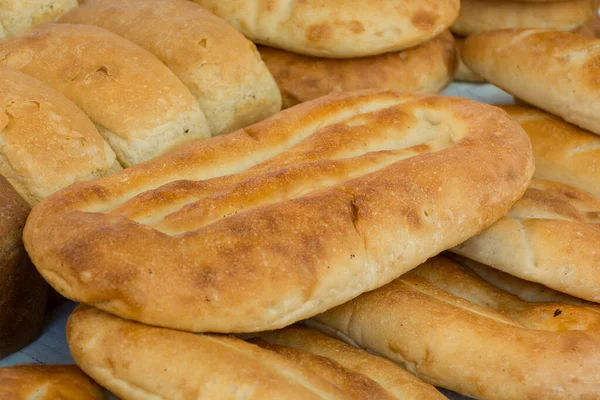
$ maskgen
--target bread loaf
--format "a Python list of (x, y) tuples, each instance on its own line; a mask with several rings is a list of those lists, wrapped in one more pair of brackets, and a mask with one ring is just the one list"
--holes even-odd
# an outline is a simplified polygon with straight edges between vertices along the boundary
[(0, 174), (4, 175), (21, 196), (32, 206), (48, 195), (74, 182), (96, 178), (121, 170), (120, 166), (113, 151), (100, 135), (88, 117), (74, 104), (59, 93), (41, 82), (11, 68), (0, 66), (0, 133), (2, 137), (2, 146), (0, 146)]
[(462, 59), (461, 54), (461, 49), (464, 44), (465, 37), (455, 36), (455, 40), (457, 52), (457, 58), (458, 64), (455, 75), (455, 80), (466, 82), (482, 83), (486, 80), (476, 73), (467, 66)]
[(29, 206), (14, 190), (5, 178), (0, 175), (0, 359), (20, 349), (36, 339), (41, 330), (46, 303), (46, 296), (47, 286), (29, 260), (25, 252), (21, 238), (23, 229), (29, 210)]
[(106, 30), (91, 26), (63, 24), (49, 24), (26, 36), (13, 38), (0, 42), (0, 64), (15, 68), (46, 83), (70, 99), (87, 114), (113, 149), (123, 166), (130, 166), (160, 155), (184, 144), (210, 135), (205, 118), (193, 96), (175, 75), (153, 55), (140, 47)]
[(600, 134), (600, 125), (597, 118), (600, 113), (600, 93), (598, 89), (598, 63), (600, 59), (600, 40), (571, 33), (530, 29), (528, 30), (506, 30), (481, 33), (469, 36), (465, 42), (462, 53), (463, 59), (468, 66), (487, 80), (528, 103), (534, 105), (561, 117), (570, 122), (596, 133)]
[(230, 132), (259, 121), (279, 111), (281, 106), (281, 99), (274, 81), (253, 44), (231, 26), (205, 9), (187, 0), (85, 0), (81, 6), (61, 18), (59, 22), (95, 25), (109, 30), (139, 45), (154, 54), (176, 74), (196, 98), (206, 117), (213, 135)]
[(513, 28), (540, 28), (567, 31), (571, 31), (580, 27), (593, 18), (596, 11), (595, 0), (574, 0), (550, 2), (528, 2), (509, 0), (461, 0), (461, 9), (458, 17), (454, 22), (451, 28), (454, 33), (465, 36), (484, 31)]
[(585, 191), (600, 199), (600, 150), (600, 137), (568, 123), (560, 119), (535, 108), (510, 105), (500, 105), (511, 117), (518, 121), (527, 133), (532, 143), (536, 164), (535, 174), (536, 178), (564, 183)]
[(0, 399), (5, 400), (102, 400), (106, 398), (101, 389), (75, 366), (68, 365), (22, 365), (19, 366), (0, 368)]
[(486, 230), (456, 247), (452, 251), (525, 280), (536, 282), (561, 292), (591, 301), (600, 302), (600, 254), (597, 249), (600, 238), (600, 201), (586, 193), (570, 186), (543, 180), (534, 180), (525, 194), (513, 207), (508, 214)]
[(395, 52), (377, 56), (352, 59), (332, 59), (304, 56), (273, 48), (261, 46), (259, 50), (264, 61), (274, 77), (282, 93), (284, 107), (288, 107), (332, 93), (365, 89), (386, 88), (402, 91), (420, 93), (430, 93), (439, 92), (451, 82), (456, 66), (456, 57), (454, 39), (448, 31), (421, 45), (399, 52)]
[(78, 0), (2, 0), (0, 3), (0, 38), (22, 34), (29, 30), (33, 25), (54, 20), (72, 8), (77, 7)]
[(316, 322), (311, 324), (371, 350), (402, 365), (425, 381), (480, 399), (498, 400), (521, 399), (594, 399), (600, 391), (600, 311), (592, 308), (549, 302), (538, 303), (525, 301), (493, 286), (454, 262), (442, 257), (436, 257), (380, 289), (364, 294), (315, 318)]
[(499, 219), (524, 192), (534, 169), (529, 140), (518, 124), (497, 108), (464, 99), (378, 90), (333, 95), (298, 105), (251, 127), (190, 145), (177, 152), (93, 182), (74, 185), (37, 205), (27, 222), (25, 237), (27, 250), (44, 277), (65, 296), (140, 322), (184, 330), (219, 332), (251, 332), (279, 328), (318, 313), (386, 283), (443, 250), (459, 244)]
[[(370, 354), (355, 347), (329, 337), (314, 330), (299, 326), (292, 326), (276, 331), (260, 332), (259, 337), (270, 343), (280, 346), (273, 349), (280, 354), (285, 352), (293, 357), (296, 353), (290, 352), (290, 347), (306, 354), (312, 354), (322, 359), (321, 365), (327, 361), (345, 371), (349, 371), (376, 382), (384, 389), (395, 398), (405, 400), (419, 400), (434, 399), (441, 400), (446, 399), (438, 390), (415, 377), (388, 360)], [(366, 398), (363, 396), (354, 396), (358, 398)], [(356, 379), (352, 383), (361, 381)], [(264, 344), (259, 344), (265, 348)]]
[(413, 1), (391, 0), (330, 0), (326, 2), (312, 0), (297, 2), (278, 0), (233, 0), (229, 1), (213, 0), (193, 0), (229, 22), (254, 42), (296, 53), (319, 57), (346, 58), (371, 56), (405, 49), (425, 42), (443, 32), (454, 20), (459, 13), (459, 0), (435, 0)]
[(277, 354), (233, 337), (204, 334), (199, 335), (149, 326), (119, 318), (90, 307), (81, 306), (72, 313), (67, 325), (67, 340), (74, 359), (85, 372), (121, 399), (126, 400), (142, 399), (249, 400), (277, 399), (288, 400), (352, 400), (352, 396), (317, 374)]

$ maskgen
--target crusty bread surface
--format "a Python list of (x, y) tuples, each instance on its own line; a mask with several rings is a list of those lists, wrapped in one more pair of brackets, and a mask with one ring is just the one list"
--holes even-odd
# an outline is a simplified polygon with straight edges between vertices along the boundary
[(598, 63), (600, 63), (600, 40), (590, 37), (573, 33), (532, 29), (502, 30), (478, 33), (467, 38), (462, 49), (462, 58), (467, 65), (490, 82), (528, 103), (559, 116), (568, 121), (600, 135), (600, 126), (598, 116), (600, 112), (600, 95), (598, 79)]
[(276, 329), (316, 314), (384, 284), (441, 251), (459, 244), (499, 219), (525, 191), (534, 169), (530, 141), (519, 125), (498, 108), (459, 98), (375, 90), (332, 95), (298, 105), (244, 130), (198, 142), (166, 156), (89, 183), (76, 184), (41, 202), (32, 212), (25, 229), (25, 246), (42, 275), (64, 296), (140, 322), (191, 331), (246, 332)]
[(461, 49), (464, 44), (465, 38), (460, 36), (454, 36), (455, 40), (457, 53), (457, 67), (454, 79), (458, 81), (467, 82), (478, 83), (482, 83), (486, 80), (467, 66), (462, 59), (461, 54)]
[(274, 81), (253, 44), (231, 26), (202, 7), (187, 0), (84, 0), (80, 6), (61, 18), (59, 22), (94, 25), (107, 29), (139, 45), (154, 54), (176, 74), (196, 98), (206, 116), (212, 135), (226, 133), (255, 123), (279, 111), (281, 106), (281, 99)]
[(78, 5), (78, 0), (0, 0), (0, 38), (22, 34), (28, 31), (34, 25), (54, 20)]
[(439, 92), (451, 82), (456, 68), (456, 50), (452, 35), (447, 31), (427, 42), (406, 50), (376, 56), (351, 59), (334, 59), (305, 56), (265, 46), (258, 47), (262, 58), (273, 75), (281, 92), (285, 108), (332, 93), (367, 89), (384, 88), (417, 93), (432, 93)]
[(121, 37), (101, 28), (85, 25), (57, 24), (45, 24), (27, 35), (8, 39), (0, 42), (0, 64), (17, 69), (44, 82), (67, 97), (86, 113), (96, 125), (100, 133), (114, 150), (122, 166), (130, 166), (155, 157), (196, 139), (208, 137), (210, 133), (205, 118), (194, 97), (175, 75), (151, 53)]
[(32, 206), (38, 203), (41, 199), (74, 182), (102, 177), (121, 169), (114, 152), (100, 135), (92, 122), (76, 105), (44, 83), (11, 68), (0, 66), (0, 135), (2, 135), (2, 145), (0, 149), (0, 172), (26, 201)]
[(446, 258), (438, 256), (383, 287), (365, 294), (315, 317), (309, 325), (368, 349), (400, 364), (427, 382), (479, 399), (500, 400), (517, 399), (594, 399), (600, 391), (600, 311), (594, 308), (553, 302), (528, 302), (493, 286), (468, 269)]
[(230, 23), (254, 42), (296, 53), (319, 57), (346, 58), (371, 56), (405, 49), (425, 42), (438, 35), (448, 28), (459, 13), (459, 0), (427, 0), (413, 1), (391, 0), (329, 0), (325, 2), (315, 0), (292, 2), (280, 0), (192, 0), (207, 8)]

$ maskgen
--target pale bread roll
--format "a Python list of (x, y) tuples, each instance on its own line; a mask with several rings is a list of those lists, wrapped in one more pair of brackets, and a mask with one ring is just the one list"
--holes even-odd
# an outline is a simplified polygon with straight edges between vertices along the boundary
[(317, 331), (300, 326), (292, 326), (279, 330), (260, 333), (259, 337), (271, 343), (287, 348), (293, 348), (305, 352), (311, 353), (326, 360), (330, 360), (344, 369), (366, 377), (376, 382), (395, 398), (405, 400), (442, 400), (446, 398), (431, 385), (425, 383), (388, 360), (378, 357), (338, 340), (329, 337)]
[(533, 3), (506, 0), (498, 1), (466, 0), (461, 0), (461, 7), (459, 15), (451, 27), (452, 32), (460, 35), (467, 36), (478, 32), (512, 28), (540, 28), (567, 31), (571, 31), (580, 27), (593, 17), (596, 11), (594, 0), (572, 0), (556, 2), (537, 2)]
[(534, 175), (536, 178), (555, 181), (576, 187), (587, 192), (600, 199), (600, 138), (590, 132), (570, 124), (559, 118), (532, 107), (509, 105), (498, 105), (513, 118), (520, 123), (530, 138), (533, 148), (536, 167)]
[(468, 37), (463, 47), (462, 58), (469, 67), (489, 81), (515, 96), (531, 104), (557, 115), (570, 122), (596, 133), (600, 135), (600, 126), (598, 118), (600, 111), (600, 94), (598, 90), (598, 83), (600, 55), (600, 40), (573, 33), (527, 29), (525, 30), (505, 30), (480, 33)]
[(72, 313), (67, 325), (67, 340), (73, 357), (80, 368), (122, 400), (214, 400), (256, 400), (271, 399), (294, 400), (350, 400), (355, 398), (317, 374), (275, 353), (233, 337), (203, 334), (199, 335), (149, 326), (119, 318), (90, 307), (80, 306)]
[(310, 0), (295, 2), (279, 0), (193, 0), (227, 21), (256, 43), (301, 54), (320, 57), (347, 58), (371, 56), (405, 49), (427, 41), (438, 35), (448, 28), (459, 13), (459, 0), (430, 0), (414, 1), (392, 0), (329, 0), (325, 2), (318, 0)]
[(281, 91), (285, 108), (332, 93), (366, 89), (385, 88), (416, 93), (432, 93), (439, 92), (451, 82), (456, 68), (456, 57), (454, 40), (451, 34), (447, 31), (435, 38), (421, 45), (406, 50), (376, 56), (350, 59), (331, 59), (305, 56), (263, 46), (259, 47), (262, 58), (273, 75)]
[(75, 366), (69, 365), (21, 365), (10, 367), (0, 368), (0, 399), (5, 400), (102, 400), (106, 399), (100, 387)]
[(491, 285), (457, 263), (442, 257), (436, 257), (380, 289), (364, 294), (315, 318), (310, 325), (369, 349), (402, 365), (425, 381), (478, 399), (501, 400), (524, 399), (553, 399), (557, 400), (594, 399), (600, 391), (600, 311), (593, 308), (548, 302), (538, 303), (525, 301)]
[(66, 24), (46, 24), (28, 35), (0, 41), (0, 63), (19, 70), (44, 82), (67, 97), (83, 110), (96, 125), (100, 133), (114, 150), (122, 166), (129, 166), (148, 160), (194, 140), (211, 136), (206, 121), (195, 99), (188, 90), (170, 70), (149, 52), (119, 36), (98, 27)]
[(4, 177), (0, 175), (0, 359), (20, 349), (35, 340), (41, 332), (46, 303), (47, 286), (30, 261), (25, 251), (21, 237), (24, 225), (30, 208), (12, 187)]
[(253, 44), (231, 26), (205, 9), (187, 0), (85, 0), (79, 7), (61, 18), (59, 22), (95, 25), (109, 30), (132, 41), (154, 54), (176, 74), (196, 98), (207, 119), (212, 134), (216, 135), (233, 131), (259, 121), (279, 111), (281, 107), (281, 99), (274, 81)]
[(526, 280), (539, 283), (558, 291), (591, 301), (600, 302), (600, 253), (597, 248), (600, 241), (600, 201), (586, 193), (571, 186), (543, 180), (534, 180), (524, 195), (506, 215), (489, 228), (451, 250), (456, 253)]
[(121, 169), (114, 152), (100, 135), (91, 121), (76, 105), (47, 85), (29, 76), (7, 67), (0, 66), (0, 133), (1, 137), (0, 158), (0, 172), (30, 205), (35, 205), (43, 198), (74, 182), (106, 176)]
[(78, 5), (78, 0), (0, 0), (0, 38), (22, 34), (27, 31), (34, 25), (54, 20)]
[(44, 277), (65, 296), (140, 322), (191, 331), (248, 332), (280, 328), (323, 311), (392, 280), (436, 253), (459, 244), (499, 219), (524, 192), (533, 172), (533, 159), (529, 140), (519, 125), (498, 108), (464, 99), (373, 90), (332, 95), (299, 105), (241, 131), (199, 142), (169, 155), (94, 182), (77, 184), (37, 205), (27, 222), (25, 237), (27, 249)]
[(477, 83), (482, 83), (486, 80), (467, 66), (462, 59), (461, 54), (461, 49), (464, 44), (465, 37), (455, 36), (455, 39), (457, 54), (458, 65), (456, 71), (454, 79), (458, 81)]

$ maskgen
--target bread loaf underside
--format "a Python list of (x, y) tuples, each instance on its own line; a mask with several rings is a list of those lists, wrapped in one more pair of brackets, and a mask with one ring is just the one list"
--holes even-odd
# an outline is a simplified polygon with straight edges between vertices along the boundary
[(297, 106), (249, 128), (201, 142), (102, 180), (75, 185), (46, 200), (33, 211), (26, 228), (25, 243), (38, 269), (55, 288), (70, 298), (140, 322), (193, 331), (246, 332), (279, 328), (340, 304), (365, 291), (381, 286), (433, 255), (462, 241), (499, 219), (522, 194), (533, 171), (530, 143), (521, 128), (500, 110), (467, 100), (402, 94), (385, 90), (334, 95)]

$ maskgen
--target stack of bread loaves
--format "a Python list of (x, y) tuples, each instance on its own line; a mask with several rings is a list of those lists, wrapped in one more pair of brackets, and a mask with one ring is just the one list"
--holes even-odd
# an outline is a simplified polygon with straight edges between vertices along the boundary
[(595, 35), (592, 24), (598, 17), (598, 0), (461, 0), (460, 14), (451, 27), (452, 32), (456, 35), (457, 46), (459, 53), (459, 64), (456, 75), (456, 80), (471, 82), (484, 82), (485, 78), (475, 72), (464, 63), (460, 54), (464, 43), (465, 37), (480, 32), (512, 28), (539, 28), (563, 31), (579, 31), (584, 34)]
[(362, 0), (349, 3), (343, 0), (328, 1), (326, 6), (321, 2), (193, 0), (229, 22), (259, 46), (261, 56), (276, 80), (282, 95), (284, 108), (332, 93), (365, 89), (386, 88), (409, 92), (426, 93), (439, 92), (451, 82), (456, 68), (455, 42), (447, 29), (457, 16), (459, 8), (459, 0), (430, 0), (423, 2), (376, 0)]

